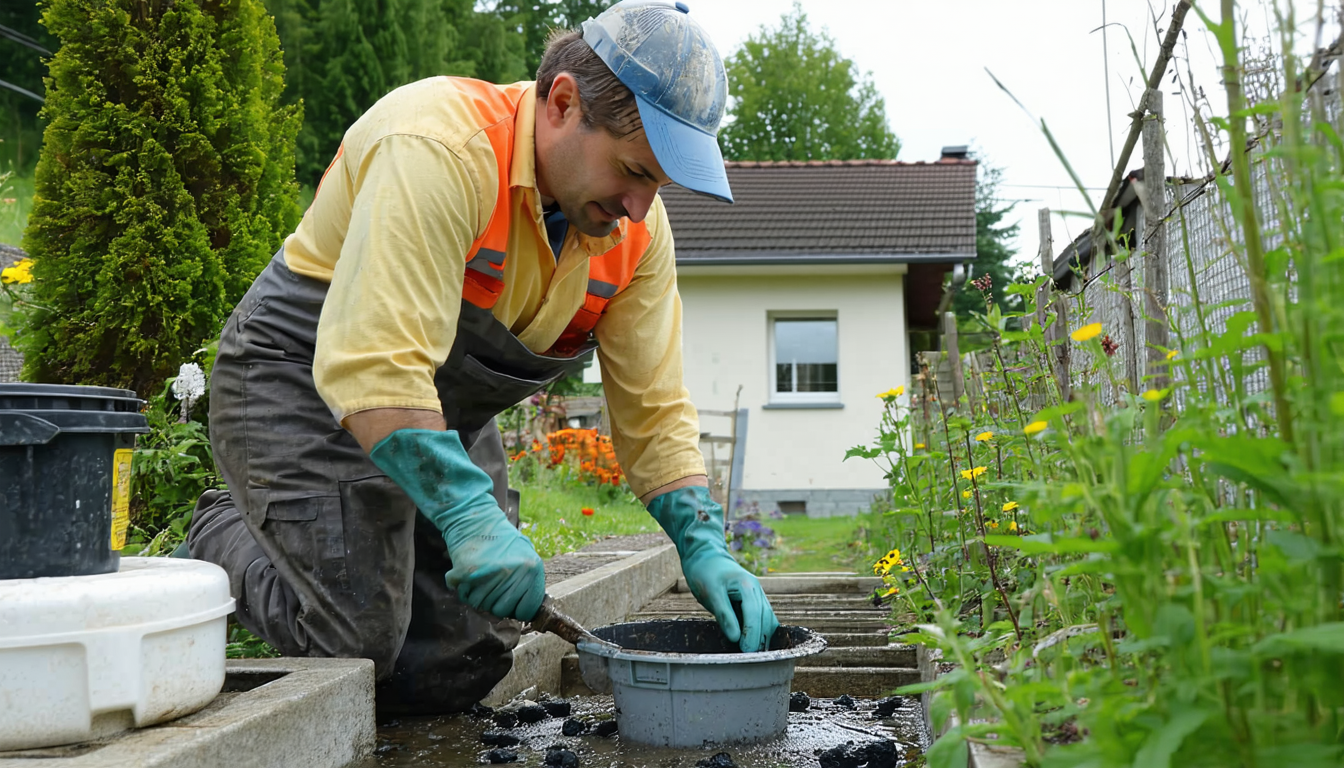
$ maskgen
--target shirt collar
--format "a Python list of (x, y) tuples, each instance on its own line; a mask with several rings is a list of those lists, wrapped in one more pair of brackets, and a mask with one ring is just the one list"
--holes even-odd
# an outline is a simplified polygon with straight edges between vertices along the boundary
[[(537, 188), (535, 156), (535, 127), (537, 99), (535, 82), (524, 92), (519, 102), (515, 118), (514, 143), (510, 174), (510, 187), (522, 189), (528, 197), (535, 220), (542, 223), (543, 215), (539, 192)], [(576, 230), (578, 244), (589, 257), (606, 253), (624, 240), (629, 223), (628, 218), (623, 217), (618, 221), (618, 225), (609, 235), (602, 237), (590, 237)]]

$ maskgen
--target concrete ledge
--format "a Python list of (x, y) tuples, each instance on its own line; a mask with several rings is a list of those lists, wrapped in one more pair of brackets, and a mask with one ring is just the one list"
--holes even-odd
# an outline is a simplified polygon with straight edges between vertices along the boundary
[[(562, 610), (588, 629), (624, 621), (627, 616), (670, 588), (681, 575), (680, 562), (673, 544), (665, 544), (549, 586), (548, 592)], [(524, 636), (514, 653), (514, 663), (510, 673), (482, 700), (486, 705), (495, 706), (506, 702), (530, 688), (558, 694), (562, 692), (561, 659), (575, 647), (554, 635), (531, 633)]]
[[(999, 747), (973, 741), (969, 743), (967, 768), (1022, 768), (1025, 764), (1025, 754), (1021, 749), (1014, 747)], [(942, 658), (941, 651), (920, 645), (917, 648), (917, 666), (920, 682), (931, 682), (941, 674)], [(959, 720), (955, 711), (951, 713), (945, 727), (939, 731), (934, 729), (930, 713), (930, 704), (933, 692), (925, 692), (920, 695), (927, 732), (934, 735), (935, 740), (948, 730), (958, 724)]]
[(37, 759), (44, 768), (287, 768), (343, 768), (370, 756), (375, 741), (373, 663), (362, 659), (283, 659), (229, 660), (224, 691), (212, 703), (198, 713), (157, 726), (127, 732), (96, 742), (49, 749), (0, 753), (0, 768), (34, 768)]

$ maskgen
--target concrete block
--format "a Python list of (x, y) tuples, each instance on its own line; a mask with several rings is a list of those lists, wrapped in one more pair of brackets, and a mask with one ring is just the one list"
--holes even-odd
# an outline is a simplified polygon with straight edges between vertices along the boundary
[[(1022, 768), (1025, 764), (1025, 754), (1020, 748), (994, 746), (978, 742), (970, 742), (968, 753), (967, 768)], [(941, 651), (920, 645), (917, 649), (917, 670), (920, 682), (931, 682), (945, 670)], [(935, 740), (960, 722), (953, 711), (943, 729), (935, 730), (931, 719), (929, 706), (933, 695), (932, 691), (920, 694), (927, 732), (934, 735)]]
[[(670, 588), (681, 575), (680, 563), (674, 545), (666, 544), (636, 554), (550, 586), (548, 592), (562, 610), (588, 629), (625, 621), (626, 617)], [(531, 633), (524, 636), (514, 653), (514, 665), (510, 672), (483, 700), (486, 705), (495, 706), (504, 703), (533, 686), (540, 692), (561, 693), (561, 658), (574, 650), (574, 646), (553, 635)]]
[(192, 715), (160, 725), (126, 732), (95, 742), (41, 750), (0, 753), (0, 768), (32, 768), (39, 759), (43, 768), (275, 768), (344, 768), (370, 756), (375, 741), (373, 663), (363, 659), (283, 659), (229, 660), (224, 691), (204, 709)]
[(796, 665), (811, 667), (821, 666), (836, 667), (882, 667), (915, 669), (917, 661), (914, 646), (890, 644), (885, 646), (869, 647), (829, 647), (823, 653), (799, 659)]

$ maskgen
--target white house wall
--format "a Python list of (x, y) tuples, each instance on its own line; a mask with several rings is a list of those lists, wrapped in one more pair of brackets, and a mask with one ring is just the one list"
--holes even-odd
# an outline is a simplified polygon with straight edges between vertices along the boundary
[[(732, 410), (738, 385), (742, 387), (739, 406), (748, 410), (744, 473), (739, 483), (741, 498), (759, 503), (762, 511), (770, 511), (781, 501), (805, 502), (809, 516), (848, 514), (867, 508), (873, 497), (887, 489), (882, 473), (872, 462), (861, 459), (842, 460), (847, 449), (873, 440), (883, 406), (876, 394), (909, 383), (909, 361), (901, 265), (877, 267), (834, 267), (830, 276), (769, 273), (764, 270), (706, 267), (679, 271), (679, 286), (684, 308), (685, 379), (695, 405), (703, 410)], [(837, 323), (839, 409), (807, 408), (773, 409), (768, 407), (771, 384), (769, 330), (770, 313), (801, 310), (835, 314)], [(730, 426), (724, 418), (704, 417), (701, 430), (726, 435)]]

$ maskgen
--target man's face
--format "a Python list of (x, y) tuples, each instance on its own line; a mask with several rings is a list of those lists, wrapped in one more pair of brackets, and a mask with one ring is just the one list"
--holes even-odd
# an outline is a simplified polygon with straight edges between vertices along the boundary
[(637, 223), (645, 218), (659, 188), (670, 183), (657, 162), (643, 130), (618, 138), (604, 129), (583, 125), (572, 78), (563, 73), (556, 81), (546, 102), (538, 104), (537, 147), (538, 186), (543, 196), (554, 199), (572, 226), (589, 236), (600, 237), (610, 234), (623, 216)]

